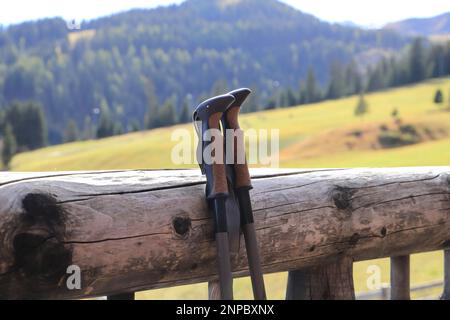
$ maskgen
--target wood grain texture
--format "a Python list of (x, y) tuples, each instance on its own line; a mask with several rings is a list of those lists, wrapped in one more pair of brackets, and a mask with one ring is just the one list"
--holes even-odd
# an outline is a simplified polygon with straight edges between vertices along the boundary
[(351, 258), (343, 257), (334, 262), (299, 270), (289, 272), (286, 296), (286, 300), (355, 300), (353, 277), (353, 262)]
[(208, 299), (211, 300), (221, 300), (221, 294), (220, 285), (219, 281), (209, 281), (208, 284)]
[[(0, 179), (0, 298), (75, 298), (106, 295), (208, 281), (217, 279), (217, 264), (213, 230), (204, 196), (204, 179), (197, 170), (168, 171), (125, 171), (109, 172), (17, 174), (3, 173)], [(289, 170), (252, 170), (254, 189), (251, 193), (262, 266), (266, 273), (301, 269), (331, 263), (338, 258), (347, 258), (355, 261), (450, 248), (450, 167), (431, 168), (357, 169)], [(68, 265), (78, 265), (82, 273), (82, 290), (68, 290), (66, 284)], [(241, 240), (240, 255), (232, 262), (235, 276), (248, 275), (244, 240)]]

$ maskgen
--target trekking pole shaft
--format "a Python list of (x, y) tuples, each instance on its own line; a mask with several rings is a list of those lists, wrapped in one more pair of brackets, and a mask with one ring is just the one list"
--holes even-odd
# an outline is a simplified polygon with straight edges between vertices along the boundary
[(253, 293), (256, 300), (266, 300), (266, 293), (260, 259), (253, 216), (249, 192), (249, 190), (244, 188), (236, 190), (236, 193), (241, 211), (241, 224), (246, 246), (249, 268), (252, 284)]
[[(245, 144), (238, 120), (238, 116), (240, 111), (240, 106), (232, 106), (227, 110), (226, 117), (227, 129), (232, 129), (235, 131), (234, 140), (234, 161), (235, 183), (236, 193), (238, 198), (241, 214), (241, 224), (244, 235), (252, 284), (254, 296), (255, 300), (266, 300), (266, 295), (264, 281), (261, 265), (257, 242), (252, 208), (251, 204), (249, 191), (252, 187), (248, 165), (245, 159)], [(244, 159), (244, 163), (238, 163), (239, 158)], [(237, 138), (240, 134), (240, 139)]]
[(221, 233), (216, 233), (216, 238), (218, 258), (219, 270), (219, 276), (221, 299), (224, 300), (233, 300), (233, 281), (232, 277), (230, 259), (229, 250), (229, 246), (228, 233), (223, 232)]
[(261, 265), (260, 260), (259, 253), (257, 249), (258, 247), (256, 238), (256, 234), (254, 224), (250, 224), (244, 225), (242, 227), (244, 235), (247, 251), (249, 267), (252, 284), (253, 293), (256, 300), (266, 300), (266, 294)]
[(215, 223), (215, 237), (217, 249), (217, 253), (219, 276), (220, 291), (222, 300), (233, 300), (233, 282), (230, 259), (229, 240), (227, 227), (225, 199), (224, 197), (214, 199), (214, 211), (215, 215), (214, 219)]
[[(226, 202), (226, 196), (217, 196), (228, 194), (228, 183), (227, 183), (225, 166), (223, 162), (223, 151), (220, 156), (217, 152), (220, 150), (212, 150), (213, 162), (212, 166), (213, 176), (213, 184), (211, 196), (214, 198), (214, 205), (216, 236), (216, 241), (218, 257), (219, 277), (221, 297), (222, 300), (233, 300), (233, 283), (230, 259), (230, 254), (228, 233), (225, 200)], [(215, 113), (209, 119), (209, 128), (214, 129), (220, 129), (220, 120), (222, 116), (222, 113)], [(219, 135), (214, 137), (212, 141), (218, 148), (223, 147), (223, 137)]]

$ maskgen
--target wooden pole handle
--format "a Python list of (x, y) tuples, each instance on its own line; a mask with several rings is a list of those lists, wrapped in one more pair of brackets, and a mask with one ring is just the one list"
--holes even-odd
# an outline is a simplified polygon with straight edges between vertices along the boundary
[[(229, 127), (228, 129), (234, 130), (234, 160), (235, 180), (235, 184), (236, 188), (251, 187), (251, 179), (247, 162), (245, 159), (245, 144), (243, 131), (240, 127), (239, 123), (238, 118), (240, 111), (240, 106), (232, 106), (227, 110), (226, 115), (226, 120)], [(244, 163), (238, 163), (238, 154), (244, 154)]]
[[(223, 136), (219, 135), (215, 136), (213, 135), (211, 143), (215, 144), (214, 145), (211, 156), (213, 160), (212, 164), (213, 178), (213, 184), (212, 188), (211, 195), (212, 196), (219, 194), (228, 194), (228, 187), (225, 167), (223, 155), (223, 149), (224, 145)], [(220, 130), (220, 120), (223, 114), (224, 113), (218, 112), (211, 115), (208, 120), (209, 129), (213, 129)], [(218, 152), (222, 155), (219, 160), (216, 156)]]

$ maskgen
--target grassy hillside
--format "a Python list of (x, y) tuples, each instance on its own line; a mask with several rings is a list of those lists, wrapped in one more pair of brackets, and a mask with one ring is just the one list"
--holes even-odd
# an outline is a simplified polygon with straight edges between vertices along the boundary
[[(369, 104), (370, 112), (361, 119), (352, 115), (357, 102), (357, 97), (353, 97), (306, 106), (255, 113), (243, 116), (241, 121), (244, 129), (280, 129), (280, 166), (285, 167), (336, 167), (445, 165), (450, 164), (450, 112), (439, 111), (432, 99), (437, 88), (442, 88), (447, 101), (450, 90), (450, 78), (429, 81), (422, 84), (367, 95), (366, 99)], [(96, 141), (79, 142), (51, 147), (17, 155), (12, 162), (12, 171), (45, 171), (148, 168), (168, 168), (179, 167), (172, 164), (170, 158), (172, 147), (177, 143), (171, 141), (171, 135), (174, 129), (184, 128), (190, 131), (193, 139), (194, 133), (190, 124), (180, 126), (130, 134)], [(419, 128), (427, 128), (434, 133), (432, 138), (428, 138), (422, 143), (398, 148), (384, 149), (376, 144), (376, 137), (382, 124), (390, 128), (396, 128), (391, 115), (394, 108), (398, 110), (403, 124), (411, 124)], [(362, 136), (349, 142), (349, 136), (358, 131), (363, 131)], [(197, 167), (193, 165), (185, 167)]]
[[(282, 167), (314, 167), (405, 166), (450, 165), (450, 112), (439, 111), (432, 101), (436, 89), (441, 88), (446, 96), (450, 90), (450, 77), (421, 84), (368, 95), (366, 98), (371, 112), (362, 118), (354, 118), (353, 111), (357, 102), (357, 97), (325, 102), (310, 106), (262, 112), (243, 116), (242, 124), (245, 129), (253, 128), (258, 129), (267, 128), (280, 129), (281, 148), (280, 163)], [(12, 169), (18, 171), (31, 170), (48, 171), (135, 168), (163, 168), (176, 167), (170, 163), (170, 152), (175, 142), (171, 142), (171, 134), (175, 128), (186, 128), (194, 135), (190, 125), (186, 125), (131, 134), (97, 141), (80, 142), (47, 148), (17, 155), (12, 161)], [(391, 115), (394, 108), (398, 110), (403, 124), (413, 125), (424, 137), (421, 143), (398, 148), (383, 149), (377, 139), (382, 125), (390, 129), (397, 127)], [(413, 284), (442, 278), (442, 252), (413, 255), (411, 275)], [(206, 284), (182, 287), (138, 293), (138, 299), (190, 299), (207, 298)], [(355, 263), (354, 272), (356, 291), (366, 291), (367, 267), (374, 264), (379, 266), (382, 272), (382, 281), (386, 283), (389, 279), (389, 259)], [(283, 299), (286, 282), (286, 273), (267, 275), (267, 285), (270, 299)], [(249, 279), (239, 279), (235, 284), (236, 298), (251, 298), (251, 291)]]

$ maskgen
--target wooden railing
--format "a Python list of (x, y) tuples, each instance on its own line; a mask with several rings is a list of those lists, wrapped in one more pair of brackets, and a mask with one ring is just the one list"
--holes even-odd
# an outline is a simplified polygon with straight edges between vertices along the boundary
[[(444, 284), (442, 280), (436, 280), (411, 287), (410, 293), (418, 295), (417, 299), (431, 300), (435, 300), (442, 297), (440, 291), (438, 295), (434, 292), (437, 290), (441, 290)], [(391, 296), (390, 294), (391, 286), (386, 284), (382, 284), (378, 290), (373, 290), (365, 292), (362, 292), (356, 295), (356, 300), (390, 300)], [(433, 293), (428, 293), (431, 291)]]
[[(197, 170), (185, 171), (135, 171), (52, 173), (4, 173), (0, 175), (0, 299), (32, 298), (45, 299), (107, 296), (111, 299), (132, 299), (136, 291), (210, 281), (212, 290), (217, 279), (216, 254), (211, 220), (204, 198), (204, 179)], [(443, 298), (450, 299), (450, 167), (429, 168), (356, 169), (290, 170), (254, 170), (252, 198), (263, 269), (267, 273), (289, 271), (287, 299), (354, 299), (352, 268), (354, 262), (391, 256), (392, 299), (409, 299), (409, 254), (445, 249), (445, 280)], [(241, 242), (240, 254), (233, 259), (233, 270), (236, 277), (247, 276), (245, 248)], [(74, 265), (80, 270), (80, 289), (67, 286), (76, 274), (67, 271)]]

